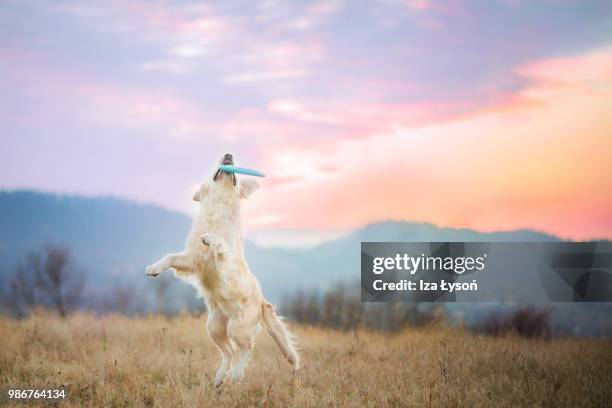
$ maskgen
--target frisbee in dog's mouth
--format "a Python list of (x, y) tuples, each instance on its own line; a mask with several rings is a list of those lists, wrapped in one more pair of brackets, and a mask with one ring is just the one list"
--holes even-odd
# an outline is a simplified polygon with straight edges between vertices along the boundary
[[(224, 155), (220, 162), (220, 166), (232, 166), (233, 164), (233, 156), (229, 153)], [(213, 181), (216, 182), (223, 179), (225, 173), (220, 167), (216, 172), (213, 178)], [(230, 173), (232, 178), (233, 184), (236, 185), (236, 178), (235, 174), (231, 173)]]
[(226, 173), (230, 173), (235, 174), (235, 173), (253, 176), (260, 177), (265, 177), (265, 174), (262, 172), (257, 170), (229, 165), (224, 164), (219, 166), (220, 170)]

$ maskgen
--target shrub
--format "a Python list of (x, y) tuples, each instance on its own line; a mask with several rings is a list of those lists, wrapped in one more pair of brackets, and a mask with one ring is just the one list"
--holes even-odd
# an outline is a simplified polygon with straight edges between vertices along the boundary
[(523, 337), (530, 338), (540, 338), (549, 339), (551, 335), (550, 315), (550, 311), (531, 307), (519, 308), (505, 315), (498, 312), (494, 312), (487, 316), (480, 325), (477, 326), (476, 331), (486, 335), (501, 336), (511, 334), (516, 334)]

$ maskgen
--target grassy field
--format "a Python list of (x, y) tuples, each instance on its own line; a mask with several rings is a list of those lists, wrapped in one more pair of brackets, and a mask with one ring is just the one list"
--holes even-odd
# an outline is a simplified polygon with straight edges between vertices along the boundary
[(68, 385), (71, 391), (69, 406), (92, 406), (227, 407), (246, 406), (303, 407), (414, 406), (464, 407), (483, 406), (509, 407), (526, 406), (608, 406), (612, 400), (612, 345), (611, 341), (565, 340), (541, 341), (516, 338), (486, 338), (442, 327), (406, 331), (390, 335), (363, 331), (346, 333), (292, 325), (300, 340), (303, 367), (295, 377), (265, 332), (260, 334), (245, 380), (238, 384), (227, 383), (219, 390), (212, 388), (211, 383), (219, 358), (217, 351), (205, 332), (203, 316), (129, 318), (120, 316), (73, 315), (64, 321), (44, 312), (22, 321), (0, 318), (0, 386), (45, 387)]

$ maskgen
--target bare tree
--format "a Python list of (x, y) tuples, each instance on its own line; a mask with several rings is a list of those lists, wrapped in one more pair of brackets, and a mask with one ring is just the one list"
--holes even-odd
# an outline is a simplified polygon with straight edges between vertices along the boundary
[(54, 308), (63, 317), (80, 304), (83, 285), (83, 277), (75, 271), (71, 264), (71, 255), (68, 248), (55, 245), (48, 245), (43, 251), (31, 252), (26, 256), (26, 260), (18, 271), (15, 282), (20, 282), (21, 276), (26, 276), (33, 281), (27, 281), (23, 284), (19, 283), (21, 294), (27, 294), (26, 287), (32, 289), (32, 304), (38, 304)]
[(36, 278), (36, 285), (44, 299), (48, 302), (50, 306), (54, 307), (63, 318), (67, 313), (77, 307), (81, 300), (83, 285), (83, 280), (82, 275), (78, 274), (73, 268), (71, 264), (71, 256), (69, 248), (53, 245), (48, 245), (45, 251), (44, 259), (39, 262), (35, 270)]
[(62, 317), (79, 305), (83, 286), (83, 277), (72, 267), (70, 252), (67, 248), (55, 245), (49, 245), (43, 250), (29, 252), (17, 267), (14, 275), (9, 281), (8, 307), (15, 316), (25, 316), (32, 307), (39, 305), (56, 309)]
[(28, 311), (36, 304), (37, 298), (36, 294), (35, 277), (33, 271), (33, 266), (37, 264), (40, 260), (39, 254), (29, 254), (26, 258), (26, 260), (18, 265), (14, 276), (9, 281), (9, 290), (6, 303), (10, 311), (14, 316), (21, 317), (27, 315)]

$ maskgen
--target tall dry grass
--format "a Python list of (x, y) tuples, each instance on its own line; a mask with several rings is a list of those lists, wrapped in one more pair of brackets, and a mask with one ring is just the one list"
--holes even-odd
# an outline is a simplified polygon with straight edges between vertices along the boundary
[(158, 316), (135, 318), (78, 314), (64, 320), (40, 311), (26, 320), (18, 321), (0, 317), (0, 386), (34, 387), (39, 388), (69, 384), (71, 394), (68, 406), (240, 407), (245, 406), (301, 407), (420, 406), (458, 407), (577, 406), (609, 406), (612, 400), (612, 343), (608, 341), (582, 340), (527, 340), (515, 337), (497, 338), (474, 336), (462, 331), (441, 327), (405, 331), (391, 335), (368, 332), (343, 333), (309, 327), (292, 327), (300, 339), (303, 367), (295, 377), (266, 333), (260, 334), (245, 380), (238, 384), (227, 383), (218, 391), (210, 385), (220, 356), (205, 332), (204, 317), (182, 316), (170, 319)]

